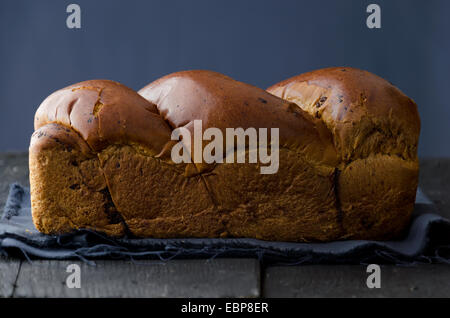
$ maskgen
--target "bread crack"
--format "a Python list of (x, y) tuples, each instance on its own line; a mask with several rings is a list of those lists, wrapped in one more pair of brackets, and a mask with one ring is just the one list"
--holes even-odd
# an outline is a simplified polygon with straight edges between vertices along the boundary
[(107, 179), (103, 169), (102, 168), (100, 163), (100, 159), (98, 158), (99, 163), (99, 167), (105, 181), (106, 187), (99, 192), (104, 196), (106, 202), (104, 206), (105, 212), (110, 223), (111, 224), (122, 224), (124, 231), (127, 236), (133, 236), (125, 219), (116, 206), (111, 195)]

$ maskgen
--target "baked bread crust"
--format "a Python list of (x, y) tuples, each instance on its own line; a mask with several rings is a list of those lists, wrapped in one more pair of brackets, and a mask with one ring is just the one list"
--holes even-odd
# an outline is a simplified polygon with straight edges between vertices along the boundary
[(413, 209), (417, 187), (419, 165), (417, 155), (417, 149), (420, 130), (420, 120), (416, 104), (391, 83), (369, 72), (349, 67), (337, 67), (323, 69), (302, 74), (283, 81), (268, 88), (269, 92), (284, 99), (295, 103), (304, 110), (323, 121), (333, 135), (334, 144), (340, 159), (338, 170), (337, 197), (342, 215), (343, 230), (346, 238), (361, 239), (388, 239), (399, 235), (408, 224)]
[[(271, 240), (298, 241), (328, 241), (349, 238), (386, 239), (398, 234), (404, 227), (412, 209), (417, 181), (417, 142), (418, 128), (411, 118), (397, 122), (401, 109), (391, 110), (411, 100), (395, 89), (382, 86), (370, 91), (373, 85), (380, 85), (369, 74), (351, 75), (348, 81), (331, 72), (328, 79), (325, 71), (314, 90), (300, 84), (305, 80), (287, 80), (266, 91), (211, 71), (186, 71), (168, 75), (146, 86), (137, 93), (116, 82), (101, 80), (88, 81), (69, 86), (50, 95), (41, 105), (35, 114), (35, 131), (30, 142), (30, 176), (33, 219), (38, 231), (49, 234), (63, 233), (82, 228), (89, 228), (115, 236), (129, 234), (141, 237), (247, 237)], [(280, 144), (278, 173), (269, 175), (260, 175), (260, 164), (238, 163), (200, 164), (175, 164), (169, 156), (175, 141), (170, 140), (172, 130), (181, 126), (193, 131), (193, 120), (202, 119), (203, 129), (215, 127), (223, 131), (227, 128), (279, 128)], [(357, 84), (367, 96), (363, 106), (354, 102), (348, 103), (353, 112), (336, 105), (335, 97), (350, 101), (360, 94)], [(306, 106), (324, 88), (327, 94), (319, 115)], [(398, 132), (398, 141), (380, 141), (372, 135), (379, 129)], [(380, 111), (374, 103), (394, 102)], [(371, 93), (388, 95), (374, 101)], [(386, 112), (390, 114), (390, 121), (385, 121)], [(356, 86), (350, 91), (350, 81)], [(361, 126), (359, 131), (352, 122)], [(370, 125), (375, 125), (370, 134)]]
[[(209, 197), (199, 176), (189, 178), (185, 176), (185, 165), (174, 165), (166, 155), (166, 150), (170, 150), (170, 129), (158, 113), (155, 106), (144, 99), (131, 89), (113, 81), (95, 80), (73, 85), (53, 93), (41, 105), (35, 115), (35, 128), (30, 145), (30, 179), (33, 219), (38, 231), (49, 234), (62, 233), (81, 228), (91, 228), (117, 237), (126, 233), (138, 236), (171, 237), (190, 236), (193, 232), (198, 236), (218, 235), (220, 222), (212, 217), (212, 207)], [(181, 214), (180, 204), (185, 205)]]
[(224, 75), (209, 71), (187, 71), (170, 74), (148, 85), (139, 91), (141, 95), (156, 105), (160, 113), (172, 128), (185, 127), (192, 132), (194, 119), (202, 119), (203, 129), (215, 127), (220, 129), (225, 136), (225, 128), (279, 128), (280, 158), (279, 171), (275, 174), (261, 176), (258, 164), (224, 163), (213, 165), (195, 164), (203, 179), (217, 211), (221, 215), (225, 229), (223, 236), (248, 237), (272, 240), (300, 241), (327, 240), (336, 239), (340, 234), (339, 215), (334, 198), (334, 168), (337, 163), (337, 158), (330, 133), (323, 124), (295, 105), (278, 98), (254, 86), (236, 81)]

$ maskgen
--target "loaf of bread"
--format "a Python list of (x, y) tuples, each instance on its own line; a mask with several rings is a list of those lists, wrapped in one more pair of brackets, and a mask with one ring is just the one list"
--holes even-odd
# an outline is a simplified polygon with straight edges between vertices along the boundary
[[(44, 100), (35, 114), (35, 128), (30, 145), (30, 177), (33, 220), (38, 230), (47, 234), (59, 234), (85, 228), (116, 236), (168, 238), (181, 237), (243, 237), (282, 241), (327, 241), (347, 239), (387, 239), (399, 236), (408, 224), (413, 207), (418, 176), (417, 146), (420, 124), (415, 103), (386, 81), (368, 72), (349, 68), (331, 68), (304, 74), (274, 85), (266, 91), (212, 71), (188, 71), (171, 74), (152, 83), (137, 92), (113, 81), (95, 80), (79, 83), (57, 91)], [(186, 162), (176, 163), (170, 155), (177, 142), (170, 137), (175, 130), (183, 128), (195, 135), (194, 123), (201, 119), (203, 129), (216, 128), (225, 135), (227, 128), (278, 129), (279, 163), (276, 173), (261, 174), (262, 162)], [(188, 155), (193, 158), (207, 147), (204, 141)], [(224, 156), (234, 156), (235, 149), (229, 149), (224, 141)], [(248, 146), (244, 151), (248, 159), (256, 149)], [(259, 144), (258, 148), (270, 148), (271, 144)]]

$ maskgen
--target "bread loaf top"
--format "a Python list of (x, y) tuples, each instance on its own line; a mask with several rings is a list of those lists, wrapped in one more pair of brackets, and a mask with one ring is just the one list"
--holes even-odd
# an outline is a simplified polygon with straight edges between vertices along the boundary
[(358, 69), (337, 67), (318, 70), (296, 76), (274, 85), (265, 91), (254, 86), (234, 80), (217, 72), (201, 70), (177, 72), (161, 78), (142, 88), (138, 93), (119, 83), (107, 80), (94, 80), (82, 82), (56, 91), (44, 100), (35, 114), (35, 130), (49, 123), (58, 123), (74, 129), (86, 142), (94, 153), (114, 143), (128, 144), (133, 143), (143, 145), (150, 154), (156, 156), (169, 147), (172, 130), (181, 126), (193, 131), (193, 120), (202, 120), (203, 128), (217, 127), (225, 133), (225, 128), (279, 128), (281, 146), (300, 152), (311, 161), (329, 166), (336, 166), (338, 159), (347, 162), (378, 153), (398, 156), (404, 159), (417, 160), (417, 147), (420, 128), (420, 121), (416, 104), (398, 89), (385, 80), (371, 73)]
[(194, 120), (202, 120), (203, 130), (212, 127), (221, 129), (224, 134), (226, 128), (279, 128), (280, 146), (301, 152), (304, 156), (317, 164), (335, 165), (337, 158), (330, 133), (325, 125), (294, 104), (283, 100), (257, 87), (234, 80), (224, 75), (210, 71), (199, 70), (174, 73), (164, 77), (148, 85), (139, 91), (140, 95), (131, 89), (117, 82), (106, 80), (93, 80), (81, 82), (56, 91), (44, 100), (35, 114), (35, 130), (50, 123), (57, 123), (73, 129), (86, 141), (93, 153), (98, 152), (112, 144), (127, 144), (134, 143), (142, 145), (156, 156), (174, 144), (170, 140), (172, 130), (179, 127), (185, 127), (192, 131)]
[(420, 129), (420, 121), (416, 103), (386, 80), (367, 71), (346, 67), (332, 67), (306, 73), (287, 79), (268, 88), (269, 92), (284, 99), (295, 103), (312, 115), (323, 120), (334, 136), (334, 143), (339, 155), (344, 162), (366, 157), (372, 154), (379, 154), (397, 155), (404, 159), (417, 159), (417, 148)]
[(171, 129), (158, 113), (156, 106), (143, 98), (131, 89), (117, 82), (106, 80), (91, 80), (75, 84), (56, 91), (44, 100), (36, 112), (34, 124), (35, 130), (50, 123), (57, 123), (73, 129), (85, 140), (93, 152), (97, 152), (114, 143), (121, 143), (125, 144), (134, 143), (142, 144), (154, 155), (159, 154), (170, 139)]
[(202, 120), (203, 130), (212, 127), (218, 128), (225, 134), (225, 128), (279, 128), (280, 147), (285, 147), (300, 152), (308, 159), (316, 163), (332, 166), (336, 164), (337, 158), (330, 133), (324, 124), (293, 103), (286, 101), (252, 85), (237, 81), (217, 72), (202, 70), (175, 72), (151, 83), (137, 92), (145, 98), (156, 105), (162, 117), (169, 123), (172, 128), (184, 127), (193, 131), (193, 120)]

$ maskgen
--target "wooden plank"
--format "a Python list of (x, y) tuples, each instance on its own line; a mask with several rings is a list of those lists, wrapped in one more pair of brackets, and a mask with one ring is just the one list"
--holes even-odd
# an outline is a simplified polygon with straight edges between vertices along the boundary
[(268, 267), (264, 276), (263, 297), (270, 297), (450, 297), (450, 266), (439, 264), (427, 264), (413, 267), (381, 266), (381, 288), (368, 289), (366, 282), (367, 278), (366, 266), (337, 265), (282, 267)]
[(16, 281), (20, 267), (20, 260), (16, 260), (5, 258), (0, 256), (0, 297), (12, 297)]
[[(175, 260), (164, 263), (156, 261), (140, 261), (136, 264), (123, 261), (96, 261), (97, 266), (90, 266), (78, 261), (35, 261), (31, 264), (23, 262), (13, 297), (258, 297), (260, 272), (257, 260), (251, 259), (217, 259), (215, 260)], [(67, 288), (66, 280), (70, 273), (65, 272), (68, 264), (76, 264), (80, 266), (81, 288)]]

